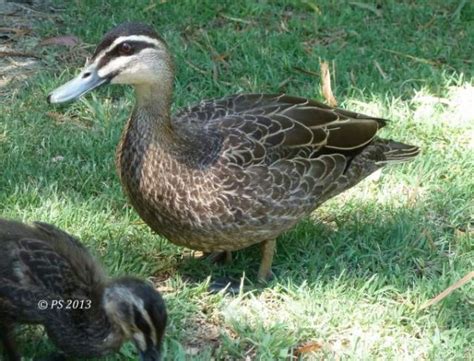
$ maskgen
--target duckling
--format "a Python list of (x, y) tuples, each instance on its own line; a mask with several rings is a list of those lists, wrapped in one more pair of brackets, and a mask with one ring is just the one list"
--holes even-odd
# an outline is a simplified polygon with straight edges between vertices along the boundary
[(378, 169), (388, 164), (413, 159), (419, 152), (418, 147), (378, 137), (377, 133), (387, 122), (383, 119), (328, 106), (314, 100), (280, 94), (240, 94), (227, 96), (221, 99), (205, 100), (171, 115), (174, 69), (170, 51), (164, 40), (150, 26), (138, 23), (124, 23), (107, 33), (84, 68), (78, 76), (49, 94), (49, 103), (60, 103), (73, 100), (104, 84), (129, 84), (135, 87), (136, 105), (126, 125), (117, 149), (116, 163), (123, 188), (135, 210), (152, 229), (175, 244), (206, 252), (231, 252), (259, 243), (262, 247), (262, 258), (258, 274), (260, 281), (270, 277), (276, 238), (312, 212), (325, 201), (352, 187)]
[(160, 350), (167, 320), (165, 304), (160, 294), (148, 283), (133, 277), (107, 278), (101, 265), (76, 238), (51, 225), (39, 222), (29, 225), (10, 220), (0, 219), (0, 345), (3, 345), (3, 353), (8, 361), (17, 361), (21, 360), (13, 335), (14, 325), (19, 324), (42, 324), (51, 340), (64, 356), (89, 358), (103, 356), (117, 351), (125, 341), (132, 340), (139, 351), (142, 361), (155, 361), (160, 359)]

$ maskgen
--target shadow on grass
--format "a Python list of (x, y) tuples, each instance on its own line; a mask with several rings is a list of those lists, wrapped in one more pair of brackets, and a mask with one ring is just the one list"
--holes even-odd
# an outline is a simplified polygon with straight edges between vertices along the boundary
[[(331, 222), (330, 224), (309, 219), (301, 221), (296, 227), (279, 237), (273, 264), (273, 270), (276, 278), (270, 282), (269, 287), (276, 283), (291, 283), (295, 285), (317, 282), (330, 282), (342, 275), (347, 278), (368, 279), (375, 274), (387, 280), (387, 284), (394, 282), (399, 287), (409, 287), (415, 279), (430, 278), (440, 274), (448, 259), (438, 246), (433, 244), (432, 233), (426, 219), (426, 209), (423, 203), (412, 208), (397, 208), (376, 204), (358, 204), (358, 212), (346, 212), (341, 218)], [(178, 265), (178, 269), (186, 279), (201, 283), (210, 275), (212, 279), (226, 276), (239, 281), (244, 275), (250, 282), (255, 281), (260, 259), (260, 247), (256, 245), (234, 253), (234, 259), (231, 265), (215, 265), (206, 260), (186, 259)]]

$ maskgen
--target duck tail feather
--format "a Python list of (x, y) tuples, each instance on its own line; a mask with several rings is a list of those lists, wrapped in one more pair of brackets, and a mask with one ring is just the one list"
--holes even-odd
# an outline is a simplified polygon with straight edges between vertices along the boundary
[(416, 157), (420, 152), (419, 146), (410, 145), (391, 140), (383, 140), (387, 149), (383, 152), (385, 159), (377, 162), (377, 164), (398, 163), (405, 162), (410, 160)]

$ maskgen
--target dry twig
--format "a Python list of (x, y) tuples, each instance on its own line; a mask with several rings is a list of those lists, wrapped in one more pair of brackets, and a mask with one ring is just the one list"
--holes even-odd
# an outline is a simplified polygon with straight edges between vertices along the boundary
[(41, 57), (37, 55), (31, 53), (16, 51), (0, 51), (0, 57), (29, 57), (39, 59), (41, 59)]
[(324, 97), (328, 105), (333, 106), (333, 107), (337, 106), (337, 101), (334, 96), (332, 92), (331, 85), (331, 77), (328, 63), (324, 61), (320, 61), (321, 79), (321, 90)]
[(446, 297), (454, 291), (470, 281), (474, 278), (474, 271), (472, 271), (459, 280), (439, 294), (421, 306), (420, 310), (422, 310), (431, 306), (437, 303)]
[(296, 66), (292, 66), (292, 69), (303, 73), (306, 74), (319, 77), (321, 75), (316, 72), (311, 70), (304, 69)]

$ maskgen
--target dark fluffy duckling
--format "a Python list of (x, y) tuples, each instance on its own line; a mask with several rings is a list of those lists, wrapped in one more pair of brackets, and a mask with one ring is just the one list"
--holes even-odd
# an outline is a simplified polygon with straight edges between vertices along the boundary
[(164, 302), (160, 295), (151, 285), (137, 278), (127, 277), (112, 279), (107, 278), (101, 265), (76, 238), (49, 224), (39, 223), (28, 225), (18, 222), (0, 219), (0, 344), (8, 361), (20, 361), (21, 359), (13, 338), (13, 329), (16, 324), (42, 324), (51, 340), (64, 356), (89, 358), (103, 356), (117, 351), (126, 340), (134, 341), (143, 361), (155, 361), (160, 359), (160, 350), (167, 320), (167, 315)]

